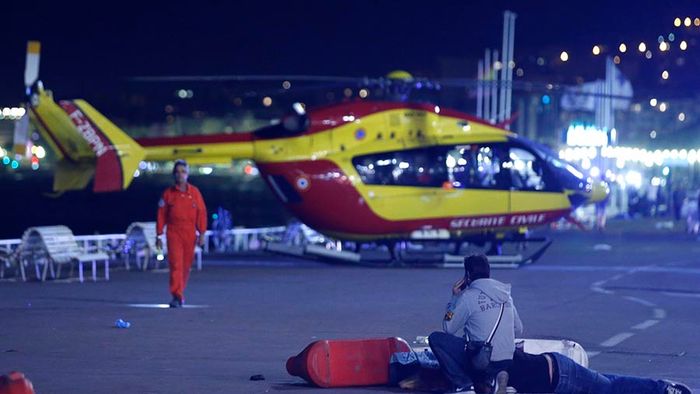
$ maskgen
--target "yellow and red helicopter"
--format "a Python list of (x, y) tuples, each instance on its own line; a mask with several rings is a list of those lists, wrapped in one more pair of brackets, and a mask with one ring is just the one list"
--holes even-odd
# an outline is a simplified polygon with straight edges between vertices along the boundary
[(37, 70), (29, 70), (25, 76), (29, 96), (29, 118), (59, 158), (54, 180), (54, 190), (82, 189), (94, 178), (93, 189), (96, 192), (119, 191), (128, 188), (141, 161), (170, 161), (184, 158), (192, 163), (230, 163), (234, 159), (254, 160), (262, 177), (279, 199), (297, 218), (314, 229), (336, 239), (390, 244), (405, 240), (437, 241), (492, 240), (524, 227), (541, 226), (569, 215), (574, 208), (606, 198), (607, 186), (601, 182), (592, 182), (573, 166), (559, 159), (550, 150), (518, 135), (461, 112), (425, 103), (354, 101), (306, 110), (301, 103), (279, 121), (248, 133), (133, 139), (84, 100), (60, 100), (57, 103), (38, 79), (38, 60), (29, 62), (29, 55), (38, 57), (38, 43), (29, 43), (28, 64), (36, 63)]

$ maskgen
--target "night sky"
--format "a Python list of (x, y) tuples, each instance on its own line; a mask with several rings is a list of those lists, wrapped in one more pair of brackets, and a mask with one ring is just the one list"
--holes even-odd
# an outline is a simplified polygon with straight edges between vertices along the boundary
[[(515, 60), (526, 69), (526, 77), (539, 78), (532, 63), (538, 55), (555, 61), (561, 50), (568, 50), (571, 61), (557, 70), (566, 81), (580, 74), (588, 80), (602, 75), (603, 68), (591, 58), (591, 46), (600, 43), (615, 47), (624, 40), (633, 52), (641, 40), (657, 50), (656, 36), (682, 30), (692, 46), (686, 54), (696, 64), (700, 54), (699, 34), (688, 29), (673, 29), (673, 19), (677, 16), (700, 16), (700, 3), (696, 1), (414, 1), (261, 1), (249, 2), (215, 1), (181, 2), (177, 1), (65, 2), (11, 1), (0, 6), (0, 36), (3, 46), (0, 58), (0, 99), (4, 105), (22, 100), (22, 80), (26, 40), (33, 39), (42, 41), (41, 79), (65, 96), (91, 96), (89, 92), (129, 76), (189, 74), (307, 74), (361, 76), (378, 76), (400, 67), (421, 76), (442, 77), (438, 58), (463, 58), (474, 62), (462, 77), (475, 77), (477, 59), (486, 47), (501, 47), (502, 12), (509, 8), (517, 13)], [(634, 86), (643, 90), (665, 89), (676, 95), (680, 86), (689, 95), (696, 89), (682, 78), (694, 78), (692, 70), (673, 72), (675, 79), (659, 86), (657, 70), (666, 67), (660, 58), (651, 66), (640, 66), (642, 56), (637, 60), (623, 61), (622, 70), (630, 75)]]

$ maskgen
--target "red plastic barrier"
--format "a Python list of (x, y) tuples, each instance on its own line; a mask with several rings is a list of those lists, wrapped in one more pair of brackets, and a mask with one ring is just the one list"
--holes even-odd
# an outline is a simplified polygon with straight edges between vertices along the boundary
[(32, 383), (25, 377), (23, 373), (14, 371), (9, 374), (4, 376), (0, 376), (0, 394), (35, 394)]
[(291, 375), (300, 377), (320, 387), (338, 387), (384, 385), (388, 384), (389, 374), (389, 363), (391, 355), (396, 352), (410, 352), (410, 347), (406, 341), (397, 337), (383, 339), (345, 340), (322, 340), (311, 343), (299, 354), (288, 359), (286, 365), (287, 370)]

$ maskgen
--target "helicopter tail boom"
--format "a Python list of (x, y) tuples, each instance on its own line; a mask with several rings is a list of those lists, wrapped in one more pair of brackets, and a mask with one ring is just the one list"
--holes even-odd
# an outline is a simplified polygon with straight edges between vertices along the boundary
[(56, 154), (58, 161), (56, 168), (53, 187), (55, 191), (83, 189), (94, 175), (93, 191), (98, 192), (120, 191), (127, 188), (131, 182), (140, 162), (145, 156), (145, 150), (130, 137), (84, 100), (63, 100), (56, 103), (48, 92), (39, 84), (36, 92), (31, 95), (30, 117), (33, 123)]

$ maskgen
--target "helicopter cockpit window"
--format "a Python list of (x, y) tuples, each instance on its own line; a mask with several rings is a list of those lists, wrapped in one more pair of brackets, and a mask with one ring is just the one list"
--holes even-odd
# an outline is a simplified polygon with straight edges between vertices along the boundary
[(365, 185), (366, 184), (396, 186), (435, 187), (441, 187), (446, 180), (445, 157), (444, 150), (435, 148), (428, 148), (382, 153), (355, 157), (352, 162)]
[(552, 166), (552, 169), (557, 177), (563, 188), (574, 190), (585, 190), (589, 182), (586, 179), (581, 171), (571, 164), (559, 160), (552, 156), (549, 160)]
[(517, 190), (542, 191), (546, 189), (544, 177), (544, 168), (542, 160), (538, 158), (532, 153), (524, 149), (512, 146), (509, 150), (509, 164), (506, 166), (510, 167), (512, 183), (513, 188)]

